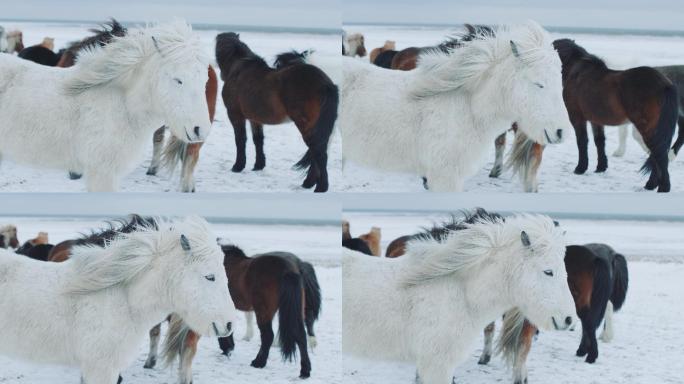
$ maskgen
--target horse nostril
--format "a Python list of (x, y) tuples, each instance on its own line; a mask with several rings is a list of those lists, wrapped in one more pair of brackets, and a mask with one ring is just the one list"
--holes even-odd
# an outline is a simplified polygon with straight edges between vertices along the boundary
[(572, 317), (568, 316), (567, 318), (566, 316), (565, 323), (565, 324), (569, 326), (570, 325), (572, 324)]
[(563, 133), (562, 129), (558, 129), (557, 132), (557, 136), (559, 139), (562, 138), (562, 131)]
[(195, 126), (194, 128), (194, 132), (197, 137), (201, 136), (200, 135), (200, 128), (199, 126)]

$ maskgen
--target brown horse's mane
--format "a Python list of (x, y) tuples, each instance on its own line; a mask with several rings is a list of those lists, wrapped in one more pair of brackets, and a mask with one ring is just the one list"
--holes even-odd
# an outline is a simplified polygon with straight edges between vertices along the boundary
[(128, 218), (110, 221), (106, 223), (106, 228), (91, 231), (89, 234), (82, 234), (82, 238), (74, 239), (72, 244), (73, 246), (88, 245), (105, 246), (107, 242), (112, 240), (118, 235), (124, 233), (130, 233), (142, 228), (147, 227), (157, 229), (157, 224), (156, 220), (150, 217), (144, 217), (136, 214), (132, 214)]
[(272, 69), (268, 63), (263, 58), (252, 51), (249, 46), (240, 40), (239, 34), (231, 32), (220, 33), (216, 38), (216, 58), (220, 68), (222, 79), (224, 76), (224, 72), (229, 72), (235, 69), (235, 66), (241, 64), (255, 64), (263, 68)]
[(251, 258), (247, 256), (242, 249), (235, 245), (231, 244), (224, 244), (226, 245), (221, 245), (221, 249), (224, 254), (224, 266), (230, 256), (231, 257), (237, 257), (246, 259), (250, 259)]
[(454, 213), (448, 220), (438, 224), (434, 224), (431, 228), (423, 227), (421, 232), (411, 235), (409, 240), (434, 240), (438, 242), (444, 241), (451, 232), (467, 229), (469, 225), (484, 222), (489, 222), (493, 223), (505, 220), (500, 214), (487, 212), (484, 208), (477, 208), (473, 211), (460, 211), (462, 217), (458, 218)]
[(556, 40), (553, 43), (554, 48), (556, 49), (564, 66), (569, 65), (580, 60), (584, 63), (590, 64), (602, 69), (608, 69), (607, 65), (602, 59), (595, 55), (591, 54), (573, 40), (565, 38)]

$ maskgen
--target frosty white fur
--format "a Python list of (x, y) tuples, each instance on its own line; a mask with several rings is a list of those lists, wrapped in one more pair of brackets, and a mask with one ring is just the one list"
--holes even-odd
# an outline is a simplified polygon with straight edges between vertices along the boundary
[[(202, 141), (209, 134), (210, 126), (204, 93), (207, 76), (207, 60), (203, 57), (198, 39), (186, 23), (177, 21), (168, 24), (137, 30), (131, 30), (127, 36), (115, 39), (111, 44), (82, 52), (76, 66), (67, 69), (47, 67), (9, 55), (0, 55), (0, 155), (31, 165), (66, 170), (84, 174), (89, 191), (117, 191), (119, 180), (140, 162), (153, 131), (163, 125), (170, 126), (176, 137), (190, 141)], [(199, 126), (199, 136), (194, 130)]]
[[(561, 64), (548, 33), (533, 21), (521, 26), (498, 29), (495, 36), (478, 39), (448, 53), (436, 52), (421, 55), (417, 68), (409, 72), (386, 70), (354, 59), (344, 58), (341, 109), (339, 124), (342, 135), (344, 158), (378, 169), (413, 173), (427, 178), (429, 188), (434, 191), (462, 191), (464, 181), (484, 165), (484, 157), (494, 139), (517, 122), (520, 129), (537, 142), (547, 143), (560, 141), (559, 132), (571, 129), (562, 96)], [(518, 55), (514, 54), (513, 45), (517, 47)]]
[[(134, 358), (149, 329), (173, 312), (178, 313), (199, 333), (215, 335), (213, 323), (219, 333), (226, 334), (226, 323), (233, 321), (235, 309), (228, 292), (223, 263), (223, 255), (205, 220), (193, 216), (183, 221), (171, 223), (159, 222), (160, 230), (146, 229), (119, 236), (104, 248), (84, 246), (74, 248), (71, 259), (62, 263), (48, 263), (35, 260), (0, 249), (0, 290), (5, 293), (0, 298), (0, 354), (42, 363), (53, 363), (80, 367), (85, 384), (115, 384), (119, 374)], [(181, 235), (185, 235), (190, 245), (189, 252), (181, 246)], [(214, 275), (215, 281), (206, 280), (207, 275)]]
[[(492, 223), (477, 223), (464, 230), (454, 232), (443, 242), (417, 240), (409, 243), (406, 255), (397, 259), (373, 258), (345, 249), (343, 256), (343, 352), (367, 358), (415, 362), (419, 376), (423, 384), (449, 384), (455, 367), (469, 354), (471, 345), (488, 323), (512, 307), (518, 307), (533, 322), (543, 328), (550, 328), (554, 322), (565, 327), (565, 319), (574, 315), (574, 303), (567, 286), (564, 263), (565, 241), (562, 232), (548, 217), (523, 215)], [(531, 246), (522, 245), (521, 234), (523, 230), (528, 234)], [(554, 276), (548, 276), (544, 271), (552, 271)]]

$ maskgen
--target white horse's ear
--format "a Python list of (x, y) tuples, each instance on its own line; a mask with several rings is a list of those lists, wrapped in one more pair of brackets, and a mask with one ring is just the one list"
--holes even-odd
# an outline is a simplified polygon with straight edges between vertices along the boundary
[(189, 242), (187, 238), (183, 233), (180, 238), (180, 240), (181, 246), (184, 251), (190, 251), (191, 248)]
[(524, 246), (529, 247), (531, 244), (529, 237), (525, 231), (522, 231), (521, 234), (521, 241)]
[(510, 43), (511, 49), (513, 53), (514, 56), (520, 58), (520, 54), (517, 46), (511, 39)]

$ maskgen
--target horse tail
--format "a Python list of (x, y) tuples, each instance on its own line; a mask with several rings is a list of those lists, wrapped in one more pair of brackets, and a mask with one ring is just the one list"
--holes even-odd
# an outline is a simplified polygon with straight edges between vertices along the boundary
[(314, 267), (309, 262), (300, 262), (300, 269), (304, 286), (305, 298), (305, 317), (313, 321), (318, 320), (321, 310), (321, 303), (322, 303), (320, 287), (317, 278)]
[(514, 175), (519, 174), (522, 180), (528, 180), (529, 174), (533, 167), (532, 167), (534, 156), (533, 147), (534, 149), (535, 142), (528, 137), (522, 132), (518, 130), (515, 135), (514, 143), (507, 160), (505, 166), (506, 169), (512, 170)]
[(660, 156), (668, 153), (674, 134), (679, 114), (679, 105), (678, 94), (676, 86), (670, 84), (665, 88), (661, 108), (660, 114), (654, 134), (647, 140), (645, 140), (651, 152), (647, 160), (641, 168), (641, 172), (645, 174), (649, 173), (656, 169), (656, 157)]
[(169, 140), (168, 140), (163, 149), (161, 157), (162, 159), (161, 164), (162, 168), (166, 169), (171, 175), (174, 171), (178, 163), (184, 161), (186, 155), (187, 145), (188, 144), (176, 138), (172, 134)]
[(313, 131), (308, 137), (306, 141), (309, 148), (302, 158), (295, 164), (294, 168), (298, 170), (303, 170), (311, 166), (314, 162), (315, 156), (326, 153), (330, 136), (332, 134), (337, 117), (339, 101), (339, 91), (337, 86), (330, 81), (324, 88), (320, 96), (321, 108), (319, 117), (314, 126)]
[(281, 277), (278, 314), (279, 322), (279, 338), (283, 360), (291, 361), (296, 355), (297, 342), (306, 338), (305, 333), (302, 308), (302, 292), (303, 286), (301, 277), (297, 272), (288, 271)]
[(624, 303), (628, 287), (628, 272), (627, 263), (625, 257), (620, 254), (616, 254), (614, 261), (614, 273), (613, 288), (610, 300), (614, 306), (614, 311), (618, 311)]
[(502, 354), (503, 358), (507, 365), (511, 366), (515, 366), (515, 361), (519, 355), (519, 351), (522, 346), (522, 338), (523, 330), (526, 318), (518, 308), (513, 308), (504, 314), (502, 327), (495, 352), (497, 354)]
[(169, 323), (169, 328), (164, 342), (161, 356), (165, 366), (168, 367), (172, 365), (177, 357), (182, 355), (185, 345), (185, 341), (188, 334), (191, 330), (179, 315), (174, 314), (170, 316)]
[(609, 266), (605, 260), (597, 257), (594, 261), (594, 275), (591, 296), (590, 312), (592, 321), (594, 322), (593, 326), (597, 326), (603, 318), (605, 314), (606, 304), (610, 300), (613, 285), (611, 277), (611, 272)]

